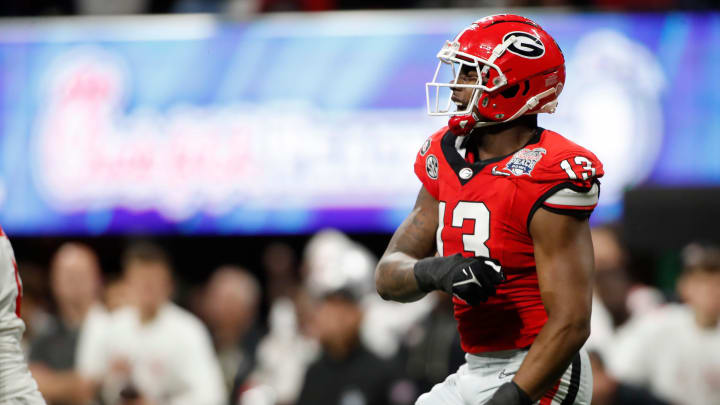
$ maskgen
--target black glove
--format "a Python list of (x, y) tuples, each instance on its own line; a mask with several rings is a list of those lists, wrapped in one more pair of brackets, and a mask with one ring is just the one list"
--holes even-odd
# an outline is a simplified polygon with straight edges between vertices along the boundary
[(505, 280), (505, 276), (498, 261), (490, 258), (481, 256), (466, 258), (459, 254), (447, 257), (436, 257), (419, 260), (414, 267), (414, 274), (419, 286), (422, 291), (442, 290), (459, 298), (471, 305), (475, 305), (487, 301), (488, 297), (496, 294), (495, 286)]
[(485, 405), (532, 405), (532, 400), (518, 385), (511, 381), (501, 385), (491, 398)]

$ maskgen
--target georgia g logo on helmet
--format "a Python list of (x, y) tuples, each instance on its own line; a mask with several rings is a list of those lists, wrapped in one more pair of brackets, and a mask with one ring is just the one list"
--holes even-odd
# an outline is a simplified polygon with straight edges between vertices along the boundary
[(521, 31), (514, 31), (506, 34), (503, 38), (503, 43), (512, 36), (517, 37), (516, 41), (507, 48), (507, 51), (526, 58), (535, 59), (542, 57), (545, 52), (545, 47), (541, 40), (537, 37), (529, 33)]

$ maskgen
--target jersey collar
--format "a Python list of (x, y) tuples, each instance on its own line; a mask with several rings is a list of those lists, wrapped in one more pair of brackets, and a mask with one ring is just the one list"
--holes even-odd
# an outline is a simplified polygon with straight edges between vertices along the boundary
[[(468, 163), (458, 149), (472, 148), (476, 147), (472, 135), (467, 135), (460, 145), (456, 146), (458, 138), (448, 130), (443, 136), (441, 142), (441, 149), (446, 160), (455, 173), (461, 185), (465, 185), (468, 182), (487, 165), (501, 161), (530, 145), (538, 143), (544, 130), (543, 128), (537, 127), (534, 134), (528, 142), (519, 149), (507, 155), (483, 160), (479, 160), (473, 163)], [(460, 176), (463, 169), (469, 169), (473, 172), (470, 176), (465, 175), (466, 179)]]

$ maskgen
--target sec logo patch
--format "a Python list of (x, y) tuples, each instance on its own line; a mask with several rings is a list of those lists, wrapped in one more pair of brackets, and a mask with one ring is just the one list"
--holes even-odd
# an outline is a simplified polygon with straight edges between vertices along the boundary
[(437, 179), (438, 173), (438, 161), (436, 157), (434, 155), (430, 154), (426, 159), (426, 171), (428, 176), (432, 179)]

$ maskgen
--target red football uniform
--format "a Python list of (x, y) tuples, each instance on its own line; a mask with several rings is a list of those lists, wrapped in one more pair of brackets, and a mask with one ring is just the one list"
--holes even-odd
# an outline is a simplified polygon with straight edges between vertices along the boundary
[(539, 290), (532, 239), (529, 232), (529, 225), (534, 212), (540, 207), (559, 213), (588, 217), (597, 204), (599, 193), (599, 179), (603, 174), (602, 165), (593, 153), (554, 132), (538, 128), (532, 139), (520, 150), (507, 156), (478, 161), (474, 156), (473, 136), (458, 137), (449, 132), (446, 127), (430, 136), (417, 155), (414, 170), (428, 192), (439, 201), (439, 223), (437, 233), (437, 250), (440, 255), (487, 256), (499, 260), (506, 274), (508, 280), (497, 287), (497, 294), (481, 305), (471, 306), (454, 296), (454, 310), (464, 352), (475, 353), (522, 348), (531, 345), (547, 319)]

